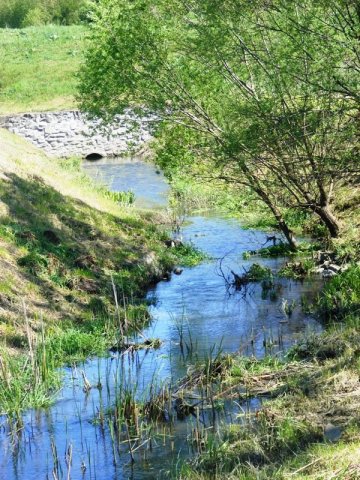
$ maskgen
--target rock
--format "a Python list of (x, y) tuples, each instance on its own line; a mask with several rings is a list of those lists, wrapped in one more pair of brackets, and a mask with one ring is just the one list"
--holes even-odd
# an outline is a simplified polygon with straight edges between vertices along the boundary
[(176, 267), (175, 269), (174, 267), (173, 273), (177, 275), (181, 275), (183, 271), (183, 269), (178, 267)]
[(166, 246), (170, 248), (174, 248), (175, 246), (175, 241), (171, 239), (172, 240), (167, 240), (164, 242)]
[(322, 275), (324, 278), (328, 278), (336, 275), (336, 272), (335, 272), (331, 270), (323, 270)]
[(184, 245), (182, 241), (180, 239), (176, 239), (174, 240), (175, 246), (176, 247), (180, 247)]
[(157, 262), (156, 254), (153, 252), (148, 252), (143, 258), (143, 262), (145, 265), (152, 266)]
[(343, 428), (335, 425), (329, 422), (324, 427), (324, 436), (327, 440), (331, 442), (335, 442), (339, 440), (342, 434)]

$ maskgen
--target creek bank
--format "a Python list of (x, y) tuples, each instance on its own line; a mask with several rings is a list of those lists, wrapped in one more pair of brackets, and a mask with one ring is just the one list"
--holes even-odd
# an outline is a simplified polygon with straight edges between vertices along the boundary
[(329, 324), (327, 329), (319, 334), (307, 334), (281, 358), (273, 356), (262, 359), (248, 358), (238, 355), (223, 359), (222, 382), (215, 382), (208, 364), (185, 377), (180, 383), (184, 395), (190, 397), (199, 384), (210, 383), (204, 390), (211, 393), (204, 401), (249, 399), (263, 397), (262, 405), (251, 414), (246, 415), (245, 422), (240, 428), (234, 423), (219, 431), (207, 435), (202, 449), (194, 459), (181, 468), (179, 478), (186, 479), (271, 478), (281, 480), (288, 478), (343, 478), (356, 479), (360, 477), (360, 466), (358, 462), (360, 450), (360, 417), (359, 413), (360, 397), (360, 336), (358, 308), (360, 296), (359, 266), (352, 266), (328, 280), (317, 304), (317, 311)]

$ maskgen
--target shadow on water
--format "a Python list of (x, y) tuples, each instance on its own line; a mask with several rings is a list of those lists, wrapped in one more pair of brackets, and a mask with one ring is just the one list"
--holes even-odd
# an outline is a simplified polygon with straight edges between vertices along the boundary
[[(103, 479), (132, 479), (169, 478), (169, 471), (177, 462), (199, 452), (203, 439), (194, 436), (218, 429), (226, 422), (245, 422), (261, 405), (260, 399), (245, 400), (239, 395), (239, 400), (195, 411), (181, 419), (174, 408), (174, 398), (169, 397), (166, 417), (160, 422), (135, 424), (135, 433), (118, 427), (114, 405), (123, 410), (128, 398), (147, 400), (154, 385), (160, 387), (180, 379), (196, 361), (202, 361), (212, 352), (230, 353), (239, 351), (246, 355), (263, 356), (268, 353), (280, 353), (291, 345), (305, 330), (320, 330), (320, 325), (310, 316), (304, 314), (300, 308), (301, 297), (311, 300), (321, 286), (314, 280), (299, 282), (288, 280), (277, 280), (277, 296), (269, 298), (259, 285), (254, 285), (248, 295), (236, 294), (229, 296), (224, 281), (217, 273), (217, 260), (225, 256), (225, 267), (238, 271), (256, 261), (276, 271), (285, 259), (254, 259), (250, 262), (242, 259), (243, 251), (258, 249), (264, 242), (264, 233), (256, 230), (244, 230), (238, 222), (213, 214), (192, 217), (182, 231), (183, 238), (207, 253), (211, 259), (193, 268), (185, 268), (182, 274), (160, 283), (148, 293), (149, 298), (156, 298), (155, 304), (149, 307), (153, 321), (137, 340), (145, 338), (159, 338), (162, 342), (159, 349), (115, 353), (106, 358), (91, 358), (84, 364), (64, 369), (64, 385), (53, 407), (46, 411), (31, 411), (24, 415), (24, 428), (19, 442), (10, 436), (5, 423), (0, 430), (0, 470), (7, 480), (29, 480), (42, 478)], [(103, 162), (84, 167), (88, 173), (117, 191), (132, 189), (139, 204), (157, 208), (165, 207), (168, 188), (161, 174), (156, 173), (154, 166), (137, 161)], [(285, 318), (281, 308), (282, 299), (296, 302), (296, 307), (291, 317)], [(102, 385), (85, 392), (81, 369), (91, 385)], [(134, 409), (132, 413), (137, 419), (141, 418)]]

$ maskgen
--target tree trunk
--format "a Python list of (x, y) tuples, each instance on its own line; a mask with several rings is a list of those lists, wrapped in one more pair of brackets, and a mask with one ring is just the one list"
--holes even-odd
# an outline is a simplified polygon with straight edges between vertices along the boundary
[(273, 214), (278, 224), (278, 227), (285, 237), (292, 250), (297, 250), (297, 243), (295, 235), (293, 231), (289, 227), (285, 221), (279, 209), (273, 203), (268, 195), (262, 189), (258, 188), (254, 188), (255, 191), (269, 208)]
[(292, 250), (296, 250), (297, 248), (297, 243), (296, 238), (293, 231), (289, 228), (287, 224), (281, 216), (281, 218), (277, 219), (279, 228), (282, 232), (286, 238)]
[(323, 207), (319, 206), (315, 206), (314, 208), (314, 212), (319, 216), (327, 228), (332, 238), (336, 238), (339, 236), (340, 230), (340, 225), (337, 219), (333, 213), (331, 211), (328, 206)]

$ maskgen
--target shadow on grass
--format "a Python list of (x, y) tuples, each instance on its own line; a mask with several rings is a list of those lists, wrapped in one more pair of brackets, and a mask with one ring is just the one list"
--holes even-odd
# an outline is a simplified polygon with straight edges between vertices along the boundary
[(81, 311), (89, 311), (93, 313), (100, 309), (105, 314), (109, 305), (113, 304), (112, 277), (120, 295), (130, 297), (141, 297), (146, 286), (157, 280), (155, 272), (144, 266), (143, 258), (148, 248), (157, 244), (156, 248), (160, 248), (159, 236), (151, 225), (147, 226), (138, 219), (121, 219), (90, 207), (83, 202), (63, 195), (37, 177), (25, 179), (14, 174), (9, 174), (9, 181), (0, 183), (0, 191), (1, 201), (8, 206), (8, 215), (0, 220), (0, 226), (12, 243), (23, 248), (24, 254), (18, 261), (19, 268), (25, 279), (37, 285), (50, 307), (64, 314), (74, 314), (74, 308), (68, 309), (70, 303), (76, 309), (78, 321), (83, 318)]

